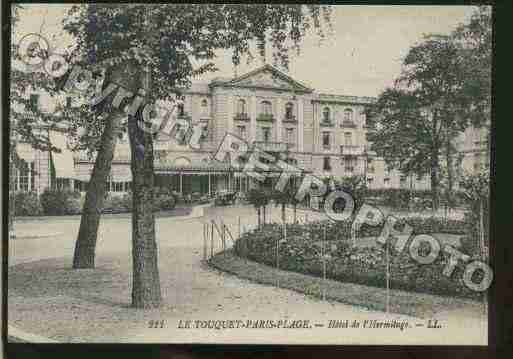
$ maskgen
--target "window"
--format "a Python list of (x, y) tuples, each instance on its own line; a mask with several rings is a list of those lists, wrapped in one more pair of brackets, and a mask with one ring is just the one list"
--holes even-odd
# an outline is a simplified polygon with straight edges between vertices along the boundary
[(66, 178), (57, 178), (56, 181), (56, 187), (59, 189), (70, 189), (71, 185), (70, 183), (70, 179)]
[(390, 185), (390, 178), (384, 178), (384, 186), (387, 187)]
[(267, 115), (272, 115), (272, 104), (268, 101), (262, 101), (261, 106), (261, 110), (262, 114)]
[(351, 109), (348, 109), (344, 110), (344, 115), (343, 120), (346, 122), (353, 122), (353, 110)]
[(330, 157), (324, 157), (323, 160), (323, 167), (324, 171), (330, 171), (331, 169)]
[(121, 131), (118, 132), (118, 139), (120, 143), (124, 143), (126, 140), (126, 133), (121, 130)]
[(246, 106), (246, 101), (243, 99), (239, 99), (237, 103), (237, 114), (242, 115), (246, 114), (247, 113)]
[(322, 135), (322, 140), (323, 146), (325, 149), (329, 149), (331, 145), (330, 144), (330, 132), (323, 132)]
[(124, 182), (112, 182), (112, 191), (115, 192), (123, 192), (123, 186)]
[(474, 171), (478, 171), (482, 169), (483, 164), (482, 161), (482, 157), (481, 153), (475, 153), (474, 156)]
[(66, 107), (68, 108), (72, 107), (72, 97), (66, 97)]
[(367, 182), (369, 186), (371, 186), (373, 182), (374, 179), (372, 178), (367, 178)]
[(201, 102), (201, 114), (203, 115), (207, 115), (208, 113), (208, 103), (207, 99), (203, 99)]
[(323, 121), (326, 122), (330, 122), (330, 109), (327, 107), (326, 106), (323, 110)]
[(295, 142), (294, 133), (294, 129), (292, 128), (287, 128), (286, 131), (286, 142), (290, 144), (296, 143)]
[(39, 96), (38, 94), (31, 94), (30, 97), (29, 102), (30, 100), (29, 109), (33, 111), (37, 111), (38, 108)]
[(352, 133), (348, 132), (347, 132), (345, 133), (344, 134), (344, 144), (347, 146), (352, 146)]
[(268, 127), (261, 127), (261, 131), (262, 141), (267, 142), (269, 142), (271, 138), (271, 129)]
[(177, 106), (177, 111), (178, 111), (177, 115), (180, 116), (184, 116), (184, 105), (183, 103), (179, 103)]
[(33, 162), (31, 162), (29, 166), (30, 172), (30, 189), (31, 191), (35, 191), (35, 163)]
[(290, 120), (293, 119), (294, 119), (293, 111), (294, 109), (294, 105), (290, 102), (286, 104), (285, 109), (285, 118)]
[(367, 161), (367, 169), (368, 173), (373, 173), (375, 172), (374, 163), (373, 159), (372, 158), (368, 158)]
[(16, 191), (21, 191), (26, 192), (35, 190), (35, 166), (34, 162), (27, 163), (23, 159), (19, 168), (18, 167), (14, 173), (13, 171), (13, 185), (14, 183), (13, 190)]
[(245, 139), (246, 137), (246, 126), (237, 126), (238, 135), (242, 138)]
[(352, 157), (346, 157), (345, 160), (345, 171), (348, 172), (353, 172), (355, 167), (356, 167), (356, 157), (350, 156)]
[(29, 188), (29, 168), (28, 164), (24, 161), (22, 161), (19, 169), (18, 172), (19, 173), (18, 178), (19, 183), (18, 190), (25, 192), (28, 192)]

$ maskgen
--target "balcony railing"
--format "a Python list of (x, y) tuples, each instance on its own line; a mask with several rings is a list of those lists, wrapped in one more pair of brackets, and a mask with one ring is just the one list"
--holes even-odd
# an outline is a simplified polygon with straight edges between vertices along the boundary
[(238, 113), (234, 116), (234, 120), (243, 121), (250, 121), (250, 118), (248, 114), (246, 113)]
[(356, 128), (357, 126), (355, 122), (351, 121), (343, 120), (345, 121), (342, 121), (341, 127), (346, 128)]
[(354, 166), (345, 166), (344, 170), (346, 171), (344, 172), (353, 172), (354, 170)]
[(297, 123), (297, 121), (296, 116), (292, 115), (288, 115), (290, 116), (285, 116), (282, 121), (282, 122), (287, 123)]
[(326, 120), (323, 119), (320, 123), (320, 126), (325, 127), (334, 127), (334, 123), (332, 121)]
[(354, 156), (358, 155), (362, 153), (362, 149), (361, 146), (353, 145), (341, 145), (340, 148), (341, 155), (345, 155)]
[(261, 121), (274, 122), (274, 116), (271, 114), (262, 114), (264, 113), (260, 114), (256, 117), (257, 121)]
[(289, 143), (283, 142), (282, 142), (260, 141), (254, 141), (254, 145), (258, 148), (264, 151), (269, 152), (283, 152), (287, 151), (290, 147)]

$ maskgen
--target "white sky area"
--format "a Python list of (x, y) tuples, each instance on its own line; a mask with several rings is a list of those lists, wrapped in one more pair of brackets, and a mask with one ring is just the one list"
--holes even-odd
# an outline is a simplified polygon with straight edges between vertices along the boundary
[[(448, 34), (459, 24), (468, 20), (475, 8), (470, 6), (353, 6), (335, 6), (332, 16), (333, 34), (319, 46), (319, 38), (312, 34), (307, 36), (303, 42), (300, 56), (292, 55), (288, 74), (299, 81), (305, 83), (319, 92), (359, 96), (376, 96), (387, 86), (391, 86), (394, 80), (400, 74), (401, 62), (411, 46), (421, 41), (423, 34), (435, 33), (440, 34)], [(62, 22), (70, 5), (48, 4), (29, 4), (20, 14), (20, 20), (13, 38), (15, 42), (27, 33), (41, 33), (58, 52), (73, 43), (73, 39), (62, 30)], [(231, 52), (219, 52), (215, 62), (220, 71), (214, 72), (194, 80), (207, 81), (215, 77), (233, 77), (235, 72), (231, 60)], [(257, 57), (248, 67), (243, 60), (237, 71), (238, 76), (262, 65), (262, 61)], [(267, 58), (267, 62), (272, 64), (270, 53)]]

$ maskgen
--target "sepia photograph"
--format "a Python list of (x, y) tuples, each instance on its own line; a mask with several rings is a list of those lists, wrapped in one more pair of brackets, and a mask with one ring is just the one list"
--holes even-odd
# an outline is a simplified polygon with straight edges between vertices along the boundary
[(487, 346), (489, 342), (489, 289), (495, 278), (491, 259), (490, 194), (492, 143), (492, 6), (264, 4), (11, 3), (8, 19), (10, 53), (4, 54), (8, 78), (4, 116), (4, 188), (4, 256), (7, 341), (13, 343), (218, 344)]

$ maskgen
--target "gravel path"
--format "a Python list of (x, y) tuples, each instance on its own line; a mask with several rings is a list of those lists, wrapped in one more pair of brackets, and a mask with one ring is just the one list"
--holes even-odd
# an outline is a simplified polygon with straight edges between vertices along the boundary
[[(242, 226), (256, 223), (255, 212), (250, 206), (206, 209), (206, 217), (187, 220), (168, 218), (157, 219), (157, 235), (160, 253), (161, 280), (165, 301), (161, 310), (147, 312), (130, 309), (125, 306), (129, 301), (129, 274), (121, 282), (113, 283), (106, 277), (99, 282), (116, 289), (119, 297), (113, 300), (98, 297), (98, 314), (76, 297), (77, 306), (89, 311), (84, 323), (73, 327), (78, 332), (53, 338), (68, 341), (96, 341), (196, 343), (220, 343), (355, 344), (486, 344), (487, 331), (486, 323), (478, 313), (459, 312), (443, 313), (437, 318), (443, 324), (443, 329), (427, 329), (425, 321), (411, 317), (366, 310), (361, 307), (327, 302), (292, 291), (254, 283), (209, 268), (202, 261), (202, 223), (209, 219), (224, 220), (236, 236), (238, 231), (238, 216)], [(68, 258), (70, 263), (79, 222), (67, 220), (34, 223), (26, 222), (17, 225), (28, 230), (38, 225), (42, 231), (63, 233), (53, 238), (14, 240), (10, 246), (10, 266), (29, 261), (59, 257)], [(103, 219), (101, 225), (97, 251), (99, 265), (105, 262), (105, 270), (130, 267), (130, 219)], [(183, 329), (189, 319), (194, 327), (195, 320), (239, 320), (246, 324), (246, 320), (309, 320), (309, 328), (269, 329), (242, 328), (238, 329)], [(19, 316), (28, 315), (20, 309), (25, 301), (38, 299), (21, 297), (21, 282), (9, 280), (9, 322), (29, 332), (22, 320), (12, 322)], [(403, 330), (396, 328), (382, 329), (362, 328), (364, 320), (390, 321), (395, 319), (399, 324), (407, 320), (409, 327)], [(328, 328), (329, 320), (361, 321), (360, 328)], [(64, 293), (55, 293), (51, 299), (64, 302), (75, 299), (68, 293), (71, 289)], [(115, 321), (100, 318), (106, 314), (123, 319), (128, 312), (131, 320)], [(164, 321), (163, 328), (148, 328), (149, 320)], [(279, 218), (279, 208), (272, 208), (273, 219)], [(53, 311), (65, 310), (66, 306), (56, 304)], [(53, 326), (51, 315), (46, 322), (49, 329)], [(90, 297), (101, 296), (99, 292), (91, 290)], [(35, 334), (52, 336), (46, 332), (35, 332)], [(65, 265), (66, 260), (60, 260), (58, 265)], [(416, 323), (422, 323), (425, 327), (416, 327)], [(324, 327), (315, 327), (317, 323)]]

